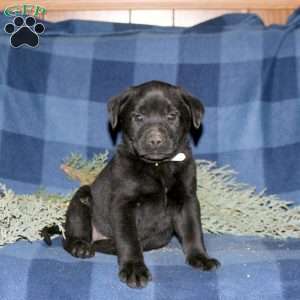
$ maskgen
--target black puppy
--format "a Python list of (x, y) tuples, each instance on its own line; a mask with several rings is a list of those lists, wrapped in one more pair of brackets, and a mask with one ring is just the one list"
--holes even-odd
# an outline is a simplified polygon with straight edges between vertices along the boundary
[(181, 243), (189, 265), (204, 270), (215, 269), (219, 264), (217, 260), (208, 257), (204, 244), (200, 218), (200, 208), (196, 193), (196, 168), (188, 142), (189, 132), (192, 126), (199, 128), (204, 111), (202, 104), (195, 98), (183, 89), (163, 82), (153, 81), (130, 88), (109, 101), (108, 108), (111, 125), (113, 129), (119, 124), (123, 134), (123, 142), (118, 146), (115, 157), (109, 162), (90, 187), (86, 186), (80, 188), (72, 199), (67, 212), (64, 248), (74, 256), (84, 258), (91, 257), (98, 251), (118, 255), (119, 278), (130, 287), (144, 287), (152, 277), (144, 262), (143, 251), (164, 247), (175, 233)]

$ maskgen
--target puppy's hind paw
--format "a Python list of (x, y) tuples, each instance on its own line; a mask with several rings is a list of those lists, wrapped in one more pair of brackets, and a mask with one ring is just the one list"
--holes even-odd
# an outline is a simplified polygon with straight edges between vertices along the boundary
[(92, 244), (82, 240), (76, 240), (78, 241), (73, 241), (66, 244), (68, 245), (65, 245), (65, 248), (72, 256), (80, 258), (89, 258), (95, 256), (95, 251), (93, 248)]

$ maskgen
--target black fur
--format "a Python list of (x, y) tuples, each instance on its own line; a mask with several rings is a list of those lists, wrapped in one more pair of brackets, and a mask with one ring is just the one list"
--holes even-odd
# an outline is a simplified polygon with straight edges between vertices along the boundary
[[(189, 133), (192, 127), (199, 128), (204, 111), (202, 104), (197, 99), (181, 88), (162, 82), (152, 81), (129, 89), (109, 101), (108, 108), (112, 127), (119, 125), (123, 133), (123, 141), (117, 148), (116, 154), (99, 175), (90, 187), (85, 186), (80, 188), (72, 199), (67, 212), (66, 225), (66, 239), (63, 247), (74, 256), (84, 258), (93, 256), (96, 251), (118, 255), (120, 280), (135, 288), (144, 287), (152, 277), (144, 262), (143, 251), (159, 248), (168, 244), (173, 235), (177, 236), (182, 245), (187, 263), (194, 267), (204, 270), (212, 270), (220, 264), (217, 260), (208, 257), (203, 240), (203, 236), (200, 219), (200, 208), (196, 193), (196, 168), (189, 145)], [(184, 153), (186, 157), (185, 161), (177, 162), (169, 161), (178, 153)], [(93, 240), (93, 227), (104, 236), (98, 241)]]

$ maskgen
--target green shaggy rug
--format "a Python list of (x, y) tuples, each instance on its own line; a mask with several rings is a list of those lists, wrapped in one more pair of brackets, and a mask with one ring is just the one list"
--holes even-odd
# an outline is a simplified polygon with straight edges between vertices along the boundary
[[(227, 166), (219, 169), (214, 162), (197, 160), (197, 177), (198, 181), (197, 192), (201, 205), (203, 229), (207, 232), (219, 234), (250, 235), (278, 238), (300, 238), (300, 207), (294, 206), (290, 202), (280, 199), (274, 195), (266, 195), (264, 191), (258, 194), (254, 188), (236, 181), (235, 177), (236, 173)], [(42, 190), (32, 195), (18, 195), (3, 185), (0, 185), (0, 246), (21, 239), (26, 239), (30, 241), (41, 239), (40, 231), (44, 226), (58, 225), (63, 232), (64, 217), (67, 206), (72, 194), (62, 196), (48, 193)], [(107, 152), (95, 156), (91, 161), (85, 161), (80, 155), (72, 154), (61, 166), (62, 170), (73, 180), (77, 180), (82, 184), (91, 183), (107, 162)]]

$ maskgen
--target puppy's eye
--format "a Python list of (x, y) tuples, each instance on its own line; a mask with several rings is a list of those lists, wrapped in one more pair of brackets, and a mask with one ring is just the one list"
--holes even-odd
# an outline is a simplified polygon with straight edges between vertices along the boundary
[(134, 114), (133, 115), (133, 119), (138, 122), (142, 122), (144, 120), (144, 116), (142, 114), (136, 113)]
[(167, 117), (168, 119), (168, 120), (172, 121), (176, 119), (177, 117), (177, 113), (175, 112), (171, 113), (169, 113)]

